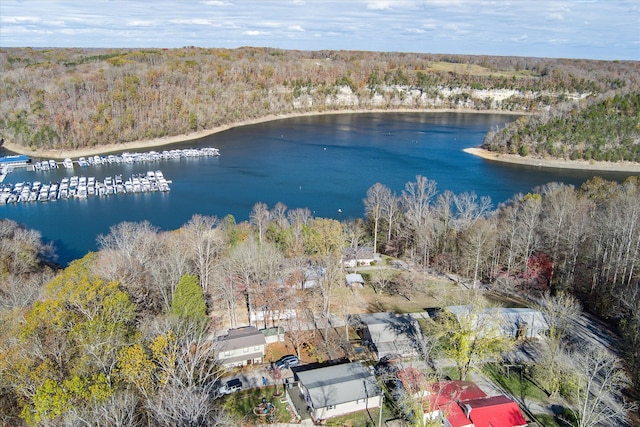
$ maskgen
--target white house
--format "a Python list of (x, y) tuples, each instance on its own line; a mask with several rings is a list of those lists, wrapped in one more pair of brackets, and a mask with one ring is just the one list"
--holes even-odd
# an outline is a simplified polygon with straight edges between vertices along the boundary
[(410, 357), (416, 355), (419, 341), (421, 338), (421, 330), (419, 325), (415, 318), (408, 314), (403, 315), (387, 312), (379, 312), (381, 313), (363, 314), (359, 315), (359, 319), (363, 326), (362, 333), (363, 341), (368, 341), (373, 350), (377, 354), (378, 360), (386, 356), (395, 356)]
[(316, 422), (345, 414), (382, 406), (382, 392), (378, 385), (374, 375), (370, 370), (359, 362), (354, 362), (313, 369), (303, 370), (301, 366), (293, 369), (295, 377), (298, 381), (298, 387), (308, 406), (311, 416)]
[(349, 248), (343, 249), (342, 254), (342, 262), (345, 267), (349, 268), (353, 268), (359, 266), (368, 266), (375, 261), (375, 254), (373, 248), (369, 247), (359, 247), (355, 248)]
[(217, 356), (220, 363), (226, 367), (231, 367), (244, 366), (250, 364), (262, 364), (265, 353), (266, 339), (262, 332), (252, 326), (248, 326), (229, 330), (228, 335), (220, 337), (214, 342), (214, 346), (217, 352)]

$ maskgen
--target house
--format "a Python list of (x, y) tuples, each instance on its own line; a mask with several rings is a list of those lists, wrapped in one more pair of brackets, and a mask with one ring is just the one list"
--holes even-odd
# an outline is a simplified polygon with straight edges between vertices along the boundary
[[(437, 419), (441, 419), (451, 427), (460, 427), (472, 425), (457, 402), (463, 400), (476, 399), (486, 397), (486, 395), (475, 383), (467, 381), (447, 381), (429, 382), (421, 371), (413, 367), (409, 367), (398, 371), (396, 375), (403, 391), (416, 399), (422, 399), (423, 415), (423, 423)], [(402, 393), (397, 392), (399, 397)]]
[(243, 366), (251, 364), (259, 364), (263, 363), (266, 343), (265, 336), (256, 328), (252, 326), (248, 326), (235, 329), (231, 329), (226, 336), (219, 337), (214, 343), (214, 346), (217, 351), (217, 356), (220, 364), (227, 368), (232, 367)]
[(346, 286), (351, 288), (354, 287), (363, 287), (365, 282), (361, 274), (353, 273), (349, 274), (347, 274), (345, 279), (346, 283)]
[[(422, 399), (423, 417), (424, 424), (431, 421), (440, 419), (446, 427), (526, 427), (527, 423), (517, 403), (503, 395), (488, 397), (475, 383), (467, 381), (447, 381), (431, 382), (427, 381), (423, 373), (412, 367), (399, 370), (396, 375), (403, 391), (416, 399)], [(400, 392), (395, 396), (401, 396)]]
[(355, 248), (347, 248), (343, 249), (342, 254), (342, 262), (345, 267), (350, 268), (354, 268), (358, 266), (368, 266), (372, 264), (375, 260), (375, 255), (374, 251), (372, 247), (357, 247)]
[(354, 362), (306, 370), (302, 367), (293, 368), (294, 377), (298, 382), (298, 389), (305, 400), (311, 416), (316, 422), (345, 414), (373, 408), (381, 407), (383, 393), (378, 385), (374, 375), (370, 370), (359, 362)]
[(517, 403), (503, 395), (470, 400), (459, 403), (464, 410), (465, 414), (473, 423), (474, 427), (525, 427), (528, 425)]
[(381, 313), (363, 314), (359, 315), (359, 320), (363, 326), (362, 331), (362, 335), (363, 341), (366, 341), (379, 359), (389, 356), (411, 357), (417, 355), (418, 344), (422, 337), (421, 330), (417, 321), (410, 315), (402, 315), (386, 312), (379, 312)]
[[(474, 323), (482, 323), (485, 319), (489, 319), (496, 324), (500, 332), (505, 336), (513, 338), (534, 338), (541, 339), (545, 337), (548, 332), (549, 327), (542, 313), (536, 310), (528, 308), (488, 308), (477, 313), (477, 319), (474, 319)], [(468, 316), (471, 312), (470, 306), (449, 306), (445, 308), (459, 319), (464, 316)]]

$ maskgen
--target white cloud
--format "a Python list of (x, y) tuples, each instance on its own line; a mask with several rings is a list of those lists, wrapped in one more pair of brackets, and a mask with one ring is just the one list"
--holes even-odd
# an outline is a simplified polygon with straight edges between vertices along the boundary
[(212, 25), (212, 21), (207, 19), (198, 18), (195, 18), (191, 19), (173, 19), (168, 22), (176, 24), (193, 25)]
[[(638, 27), (640, 20), (640, 7), (637, 0), (613, 0), (589, 2), (574, 0), (519, 0), (515, 1), (493, 0), (194, 0), (176, 2), (172, 0), (0, 0), (0, 46), (146, 47), (143, 43), (156, 47), (179, 47), (187, 45), (234, 48), (255, 43), (255, 36), (261, 36), (260, 44), (277, 48), (311, 50), (342, 49), (536, 56), (552, 56), (611, 59), (640, 59)], [(73, 37), (73, 31), (82, 31), (83, 37)], [(167, 27), (167, 32), (156, 31), (161, 26)]]
[(381, 1), (376, 1), (368, 3), (367, 5), (367, 9), (374, 10), (384, 10), (391, 9), (391, 3), (390, 1), (386, 1), (380, 0)]
[(42, 22), (42, 18), (31, 16), (6, 16), (0, 15), (0, 22), (8, 24), (18, 24), (33, 23), (37, 23)]
[(128, 21), (127, 24), (128, 26), (139, 27), (149, 27), (154, 26), (154, 22), (152, 21), (132, 20), (134, 21)]
[(202, 3), (209, 6), (219, 6), (217, 7), (224, 6), (232, 6), (232, 3), (226, 2), (227, 1), (213, 0), (204, 0), (200, 3)]

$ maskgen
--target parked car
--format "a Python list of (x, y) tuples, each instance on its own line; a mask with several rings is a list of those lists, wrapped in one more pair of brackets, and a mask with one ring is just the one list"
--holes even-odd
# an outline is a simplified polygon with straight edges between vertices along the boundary
[(228, 381), (224, 384), (218, 389), (218, 394), (223, 395), (227, 395), (241, 390), (242, 388), (242, 383), (239, 379), (235, 378)]
[(279, 369), (284, 369), (293, 367), (297, 366), (301, 363), (300, 362), (299, 358), (293, 355), (287, 355), (278, 360), (275, 364)]

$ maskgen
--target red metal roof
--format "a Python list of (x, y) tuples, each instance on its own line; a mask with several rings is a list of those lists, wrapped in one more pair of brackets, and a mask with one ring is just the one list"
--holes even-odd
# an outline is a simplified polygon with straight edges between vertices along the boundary
[(473, 423), (475, 427), (522, 427), (527, 426), (527, 422), (524, 417), (518, 405), (506, 396), (501, 395), (487, 398), (469, 400), (462, 403), (469, 418)]
[(465, 414), (461, 407), (455, 402), (450, 401), (450, 402), (440, 407), (442, 413), (448, 422), (451, 427), (473, 427), (474, 425)]
[(453, 400), (461, 401), (484, 398), (486, 395), (475, 383), (468, 381), (444, 381), (432, 384), (432, 392), (441, 396), (445, 396)]

